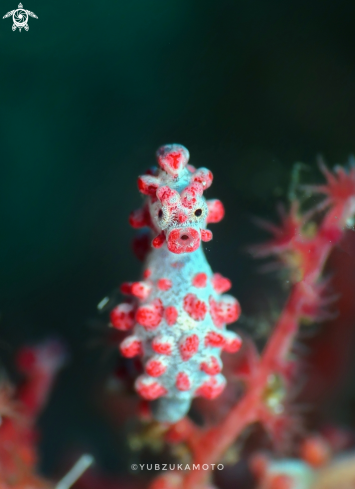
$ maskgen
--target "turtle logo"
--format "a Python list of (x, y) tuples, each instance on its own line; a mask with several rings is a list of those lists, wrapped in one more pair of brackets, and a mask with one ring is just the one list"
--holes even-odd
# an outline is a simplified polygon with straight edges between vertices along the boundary
[(7, 13), (3, 18), (3, 19), (7, 18), (11, 16), (13, 17), (13, 21), (12, 30), (15, 31), (17, 27), (21, 33), (21, 31), (22, 27), (23, 28), (27, 31), (29, 30), (28, 21), (28, 17), (30, 16), (37, 19), (39, 18), (32, 12), (28, 10), (23, 9), (23, 5), (19, 2), (18, 8), (14, 10)]

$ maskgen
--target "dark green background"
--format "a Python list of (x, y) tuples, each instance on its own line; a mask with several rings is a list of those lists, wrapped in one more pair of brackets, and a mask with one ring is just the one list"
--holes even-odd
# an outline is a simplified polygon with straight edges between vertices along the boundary
[[(67, 342), (72, 360), (61, 377), (42, 422), (45, 465), (49, 471), (72, 442), (92, 449), (104, 465), (116, 466), (115, 439), (91, 400), (93, 383), (100, 382), (108, 368), (100, 359), (101, 350), (88, 352), (85, 345), (96, 335), (88, 326), (97, 319), (96, 303), (122, 281), (138, 278), (139, 264), (129, 250), (133, 233), (127, 223), (127, 214), (141, 202), (135, 185), (137, 175), (154, 162), (154, 152), (161, 143), (180, 142), (189, 148), (193, 164), (210, 167), (216, 178), (209, 195), (224, 200), (227, 211), (226, 220), (214, 228), (215, 239), (206, 249), (213, 268), (233, 278), (234, 291), (249, 315), (262, 308), (268, 294), (267, 290), (255, 300), (252, 291), (270, 282), (252, 273), (253, 266), (240, 249), (256, 237), (250, 215), (271, 213), (278, 198), (284, 199), (293, 162), (302, 161), (314, 167), (316, 154), (322, 152), (330, 163), (344, 162), (355, 149), (354, 126), (355, 102), (355, 3), (351, 1), (278, 1), (252, 0), (244, 1), (156, 0), (49, 2), (25, 0), (24, 7), (38, 14), (38, 20), (29, 18), (29, 32), (11, 32), (11, 18), (0, 21), (1, 157), (1, 250), (0, 254), (1, 288), (0, 296), (2, 355), (7, 363), (18, 345), (57, 333)], [(1, 15), (16, 8), (17, 0), (2, 0)]]

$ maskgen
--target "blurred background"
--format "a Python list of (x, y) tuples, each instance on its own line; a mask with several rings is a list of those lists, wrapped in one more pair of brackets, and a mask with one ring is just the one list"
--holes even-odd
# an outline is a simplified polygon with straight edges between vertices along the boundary
[[(12, 19), (0, 20), (1, 75), (0, 150), (1, 159), (0, 322), (0, 357), (11, 373), (13, 354), (20, 345), (56, 335), (66, 343), (69, 354), (67, 367), (62, 371), (48, 406), (41, 419), (43, 468), (47, 474), (56, 469), (58, 459), (70, 449), (90, 450), (111, 473), (126, 470), (128, 458), (124, 432), (114, 433), (98, 405), (97, 393), (115, 363), (115, 354), (107, 355), (97, 323), (107, 324), (107, 316), (97, 314), (96, 305), (123, 281), (139, 279), (140, 264), (129, 249), (134, 233), (126, 222), (129, 212), (140, 205), (141, 199), (136, 187), (136, 177), (155, 162), (155, 151), (162, 143), (179, 142), (190, 150), (192, 165), (210, 167), (216, 179), (207, 196), (222, 199), (226, 208), (226, 219), (214, 228), (214, 240), (204, 248), (213, 269), (233, 279), (233, 294), (238, 297), (247, 318), (271, 311), (281, 288), (275, 276), (259, 274), (255, 263), (245, 251), (246, 246), (265, 236), (252, 224), (252, 216), (275, 217), (275, 203), (287, 200), (294, 162), (305, 162), (304, 181), (320, 180), (315, 157), (321, 152), (330, 164), (343, 163), (355, 149), (354, 117), (355, 109), (355, 2), (349, 1), (222, 0), (214, 2), (198, 0), (63, 1), (59, 3), (25, 0), (24, 7), (36, 13), (38, 20), (29, 18), (29, 32), (11, 32)], [(355, 395), (351, 388), (355, 365), (349, 361), (343, 386), (335, 396), (328, 396), (324, 405), (336, 410), (342, 420), (354, 422)], [(355, 278), (355, 259), (350, 250), (340, 249), (347, 275)], [(17, 7), (17, 0), (2, 0), (1, 16)]]

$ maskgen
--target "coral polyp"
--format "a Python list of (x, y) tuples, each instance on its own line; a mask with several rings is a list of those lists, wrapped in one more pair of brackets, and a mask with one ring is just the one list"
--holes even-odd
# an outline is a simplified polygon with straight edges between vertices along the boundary
[(131, 332), (120, 344), (121, 355), (128, 357), (141, 356), (145, 371), (136, 379), (135, 388), (140, 396), (150, 401), (153, 415), (158, 421), (176, 422), (186, 414), (194, 397), (201, 396), (210, 399), (217, 397), (224, 389), (226, 381), (222, 373), (221, 351), (237, 352), (241, 345), (241, 339), (236, 333), (226, 330), (226, 326), (236, 321), (240, 314), (240, 306), (235, 298), (225, 293), (231, 288), (231, 282), (220, 274), (212, 272), (200, 243), (212, 240), (212, 232), (207, 229), (207, 224), (219, 222), (224, 216), (223, 204), (218, 199), (206, 200), (203, 194), (212, 184), (213, 174), (206, 168), (197, 169), (189, 164), (189, 152), (183, 145), (172, 144), (160, 147), (157, 152), (158, 167), (151, 169), (138, 178), (138, 189), (146, 198), (142, 207), (130, 215), (130, 224), (135, 228), (145, 228), (150, 235), (150, 242), (141, 236), (134, 246), (142, 257), (142, 242), (148, 243), (141, 280), (122, 284), (121, 291), (128, 299), (113, 309), (110, 317), (112, 325), (119, 330)]

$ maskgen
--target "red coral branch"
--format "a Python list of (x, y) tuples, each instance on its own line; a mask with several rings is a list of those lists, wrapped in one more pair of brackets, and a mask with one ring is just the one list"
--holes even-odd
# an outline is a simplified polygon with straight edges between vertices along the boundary
[(36, 420), (46, 401), (58, 370), (62, 366), (64, 349), (58, 342), (50, 341), (33, 347), (24, 347), (17, 356), (17, 366), (24, 376), (23, 382), (17, 389), (11, 388), (5, 382), (0, 387), (0, 485), (1, 489), (21, 489), (27, 487), (38, 489), (52, 487), (51, 483), (37, 475), (37, 448), (38, 434), (35, 426)]

